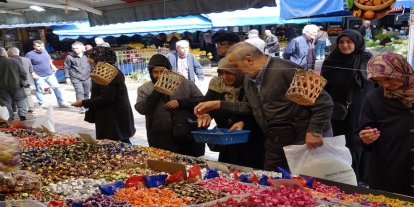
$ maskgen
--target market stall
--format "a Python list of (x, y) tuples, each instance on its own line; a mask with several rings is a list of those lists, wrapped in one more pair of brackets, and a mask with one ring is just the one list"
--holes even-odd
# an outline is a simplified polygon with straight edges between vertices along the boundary
[[(288, 173), (281, 173), (257, 170), (185, 156), (154, 148), (137, 146), (111, 141), (97, 141), (86, 135), (67, 135), (52, 133), (44, 129), (20, 129), (3, 122), (0, 126), (0, 135), (2, 139), (1, 152), (2, 171), (10, 171), (1, 174), (0, 189), (5, 200), (0, 205), (31, 206), (85, 206), (213, 206), (371, 206), (414, 206), (413, 199), (405, 196), (354, 187), (347, 185), (311, 178), (306, 176), (294, 176)], [(272, 178), (283, 178), (293, 181), (299, 185), (284, 185), (275, 189)], [(18, 154), (14, 153), (18, 149)]]

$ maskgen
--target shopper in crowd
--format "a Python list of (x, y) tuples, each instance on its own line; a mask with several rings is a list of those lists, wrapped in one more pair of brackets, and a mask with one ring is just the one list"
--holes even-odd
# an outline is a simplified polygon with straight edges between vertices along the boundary
[(359, 31), (364, 38), (374, 39), (375, 35), (374, 29), (371, 25), (371, 22), (368, 20), (364, 20), (363, 23), (360, 28)]
[(222, 58), (226, 56), (226, 53), (229, 48), (236, 43), (240, 42), (240, 38), (237, 34), (230, 32), (223, 32), (218, 35), (214, 36), (213, 34), (213, 40), (217, 49), (217, 53), (219, 54), (220, 58)]
[(257, 29), (253, 29), (249, 31), (248, 30), (247, 36), (248, 34), (248, 39), (244, 40), (244, 41), (249, 43), (253, 45), (258, 48), (261, 52), (264, 52), (266, 45), (266, 44), (259, 36), (259, 31)]
[(318, 26), (311, 24), (305, 26), (302, 31), (303, 35), (297, 37), (290, 41), (286, 47), (283, 54), (283, 58), (291, 61), (299, 65), (304, 68), (309, 69), (314, 69), (315, 62), (316, 56), (314, 49), (314, 41), (317, 35), (319, 28)]
[(403, 56), (391, 53), (386, 53), (373, 57), (368, 63), (368, 79), (375, 82), (381, 86), (369, 93), (365, 98), (362, 108), (359, 136), (364, 145), (364, 149), (370, 151), (370, 163), (368, 184), (370, 188), (408, 195), (414, 197), (414, 103), (414, 73), (412, 68)]
[[(208, 127), (213, 117), (218, 128), (224, 128), (232, 130), (230, 131), (243, 129), (252, 131), (250, 132), (248, 143), (229, 145), (208, 145), (212, 151), (220, 151), (218, 161), (228, 163), (244, 166), (251, 167), (258, 169), (263, 169), (264, 165), (264, 134), (254, 119), (253, 115), (240, 115), (226, 111), (216, 110), (210, 112), (204, 116), (199, 117), (198, 120), (199, 127)], [(208, 90), (203, 101), (217, 100), (231, 102), (242, 102), (245, 95), (243, 84), (244, 78), (244, 74), (233, 67), (230, 63), (227, 58), (222, 58), (219, 63), (217, 72), (220, 75), (211, 79)]]
[(327, 45), (326, 44), (327, 39), (329, 39), (328, 33), (325, 30), (321, 25), (319, 28), (319, 29), (318, 33), (316, 37), (315, 47), (316, 55), (316, 60), (324, 60), (325, 58), (325, 49)]
[(279, 57), (280, 53), (280, 47), (278, 39), (276, 35), (272, 34), (273, 33), (269, 30), (265, 30), (266, 40), (265, 38), (266, 48), (269, 55)]
[(203, 69), (201, 65), (195, 56), (189, 52), (189, 42), (186, 40), (181, 40), (176, 43), (176, 51), (175, 51), (166, 55), (172, 66), (172, 70), (179, 73), (185, 77), (185, 78), (195, 82), (195, 75), (200, 81), (204, 80), (204, 76)]
[(9, 57), (16, 60), (21, 64), (27, 75), (27, 79), (23, 82), (23, 88), (25, 92), (26, 96), (26, 100), (25, 98), (27, 109), (27, 113), (32, 114), (36, 113), (35, 112), (34, 101), (31, 94), (31, 86), (34, 86), (33, 73), (34, 75), (33, 67), (30, 59), (23, 57), (20, 56), (20, 51), (19, 49), (15, 47), (10, 47), (7, 52)]
[(64, 100), (64, 99), (57, 80), (55, 73), (58, 69), (53, 63), (51, 58), (48, 52), (44, 48), (44, 43), (40, 40), (34, 40), (33, 43), (34, 50), (27, 53), (25, 57), (31, 60), (33, 67), (34, 72), (33, 77), (35, 81), (36, 91), (36, 96), (38, 100), (39, 105), (43, 108), (48, 107), (44, 101), (44, 90), (43, 86), (45, 82), (51, 87), (56, 97), (59, 107), (63, 108), (67, 108), (71, 106)]
[(319, 147), (323, 144), (322, 134), (328, 136), (333, 134), (329, 130), (331, 129), (330, 124), (331, 113), (333, 105), (331, 97), (323, 90), (312, 106), (301, 106), (289, 100), (285, 95), (295, 74), (295, 68), (300, 67), (291, 62), (277, 58), (273, 58), (264, 54), (251, 44), (243, 42), (240, 42), (232, 46), (227, 53), (226, 57), (232, 65), (247, 76), (244, 85), (247, 100), (240, 102), (212, 101), (200, 103), (195, 107), (194, 111), (197, 116), (201, 116), (210, 111), (219, 109), (239, 113), (252, 113), (262, 130), (267, 135), (265, 145), (265, 170), (275, 170), (277, 166), (288, 169), (286, 158), (283, 151), (283, 147), (292, 144), (302, 144), (306, 142), (307, 146), (311, 149)]
[[(96, 139), (107, 139), (124, 142), (125, 143), (130, 143), (129, 138), (135, 134), (136, 130), (134, 124), (133, 114), (129, 100), (127, 87), (126, 87), (124, 74), (119, 70), (118, 73), (114, 79), (107, 85), (101, 85), (93, 81), (92, 82), (91, 99), (78, 100), (71, 105), (77, 107), (85, 107), (87, 110), (85, 114), (85, 121), (92, 123), (95, 123), (96, 135)], [(116, 56), (114, 51), (110, 47), (96, 46), (87, 54), (89, 63), (91, 64), (92, 68), (99, 62), (107, 63), (113, 65), (116, 61)]]
[(151, 81), (144, 84), (138, 88), (138, 93), (137, 102), (134, 107), (140, 114), (145, 115), (147, 135), (149, 146), (191, 156), (200, 156), (204, 155), (205, 148), (205, 144), (195, 143), (194, 139), (189, 131), (182, 130), (184, 125), (188, 124), (184, 121), (192, 115), (193, 108), (203, 96), (201, 92), (193, 82), (187, 79), (183, 80), (176, 90), (173, 95), (169, 96), (154, 90), (154, 85), (159, 79), (163, 71), (172, 69), (170, 62), (166, 57), (160, 54), (156, 54), (150, 58), (148, 69), (151, 77)]
[(372, 56), (369, 52), (365, 52), (365, 43), (363, 37), (358, 31), (350, 29), (340, 33), (337, 38), (337, 46), (322, 64), (321, 74), (327, 81), (325, 88), (334, 101), (334, 107), (331, 122), (334, 136), (341, 135), (345, 135), (346, 139), (346, 145), (350, 150), (353, 160), (352, 166), (357, 175), (358, 181), (366, 183), (368, 174), (367, 170), (368, 164), (368, 153), (363, 153), (361, 145), (356, 142), (358, 140), (355, 132), (358, 126), (362, 103), (363, 99), (368, 92), (374, 88), (374, 83), (367, 81), (366, 68), (368, 61)]
[(96, 46), (110, 47), (110, 45), (107, 41), (106, 43), (102, 37), (97, 37), (94, 39), (95, 41)]
[[(74, 88), (76, 96), (76, 100), (82, 100), (89, 99), (89, 97), (91, 86), (91, 82), (90, 77), (91, 67), (84, 52), (85, 48), (82, 42), (74, 42), (72, 45), (72, 49), (73, 53), (66, 56), (64, 64), (64, 68), (65, 78), (67, 84), (72, 84)], [(85, 107), (80, 107), (80, 113), (85, 113)]]
[(17, 61), (13, 59), (8, 58), (7, 51), (3, 48), (0, 47), (0, 67), (1, 65), (0, 74), (0, 105), (5, 106), (9, 113), (9, 120), (14, 120), (14, 115), (12, 107), (12, 102), (16, 103), (18, 110), (18, 114), (21, 121), (25, 121), (26, 119), (27, 108), (25, 100), (26, 98), (25, 92), (23, 88), (24, 83), (27, 79), (27, 75), (21, 64)]

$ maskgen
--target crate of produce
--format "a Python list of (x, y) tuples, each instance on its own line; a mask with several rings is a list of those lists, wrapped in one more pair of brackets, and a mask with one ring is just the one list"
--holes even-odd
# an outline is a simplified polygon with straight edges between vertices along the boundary
[(192, 133), (196, 142), (201, 143), (206, 143), (223, 145), (227, 145), (243, 143), (247, 143), (250, 132), (251, 131), (245, 130), (236, 130), (230, 133), (228, 129), (220, 128), (214, 128), (216, 129), (204, 130), (200, 130), (192, 131)]
[(33, 200), (7, 200), (5, 201), (0, 201), (0, 206), (9, 207), (45, 207), (47, 206), (37, 201)]

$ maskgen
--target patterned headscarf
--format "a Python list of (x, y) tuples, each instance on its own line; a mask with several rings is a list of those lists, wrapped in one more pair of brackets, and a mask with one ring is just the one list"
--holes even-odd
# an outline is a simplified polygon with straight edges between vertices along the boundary
[(221, 71), (226, 71), (235, 75), (235, 81), (233, 85), (228, 85), (226, 84), (221, 76), (213, 78), (210, 82), (209, 85), (209, 89), (224, 94), (224, 100), (230, 102), (236, 102), (238, 99), (241, 91), (240, 91), (243, 84), (244, 77), (244, 73), (241, 72), (235, 69), (232, 64), (228, 61), (228, 58), (222, 58), (219, 63), (218, 66), (218, 71), (219, 75)]
[(414, 73), (412, 68), (402, 55), (392, 53), (385, 53), (374, 57), (369, 60), (367, 69), (368, 75), (368, 79), (371, 80), (376, 77), (380, 77), (391, 78), (399, 80), (403, 82), (403, 86), (395, 90), (391, 91), (384, 89), (384, 96), (390, 98), (396, 98), (409, 108), (413, 107), (414, 99)]

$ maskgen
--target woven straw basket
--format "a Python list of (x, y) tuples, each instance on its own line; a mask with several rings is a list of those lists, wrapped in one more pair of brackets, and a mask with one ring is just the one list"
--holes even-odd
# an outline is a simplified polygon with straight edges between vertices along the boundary
[(110, 82), (118, 75), (119, 71), (117, 68), (110, 64), (109, 63), (99, 62), (95, 67), (95, 68), (90, 74), (91, 79), (96, 83), (102, 85), (109, 85)]
[(159, 92), (162, 93), (169, 95), (173, 95), (174, 92), (180, 84), (185, 78), (180, 74), (170, 70), (167, 70), (165, 69), (155, 84), (154, 89)]
[(291, 83), (289, 88), (286, 93), (286, 97), (292, 101), (300, 105), (310, 105), (314, 104), (320, 93), (327, 82), (328, 81), (314, 72), (309, 70), (300, 69), (296, 69), (295, 75)]

